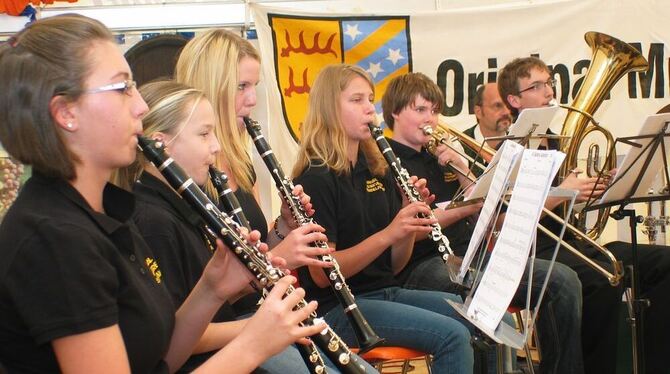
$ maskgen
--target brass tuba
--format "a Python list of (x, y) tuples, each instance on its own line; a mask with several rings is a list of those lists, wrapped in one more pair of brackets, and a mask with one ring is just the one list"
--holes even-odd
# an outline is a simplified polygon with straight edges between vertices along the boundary
[[(648, 66), (646, 59), (632, 46), (613, 37), (599, 32), (587, 32), (584, 38), (592, 50), (592, 56), (591, 63), (584, 78), (583, 83), (572, 104), (568, 106), (561, 106), (569, 110), (561, 130), (560, 150), (566, 154), (566, 158), (563, 164), (561, 175), (567, 175), (569, 170), (576, 168), (579, 150), (586, 136), (590, 133), (600, 131), (606, 139), (608, 152), (603, 167), (596, 172), (601, 173), (616, 167), (616, 160), (613, 137), (611, 132), (600, 126), (592, 117), (615, 84), (622, 76), (629, 72), (646, 70)], [(578, 221), (589, 237), (595, 239), (600, 236), (608, 220), (610, 208), (598, 210), (598, 217), (594, 227), (585, 229), (586, 212), (578, 214)], [(598, 153), (598, 144), (590, 146), (590, 153)]]

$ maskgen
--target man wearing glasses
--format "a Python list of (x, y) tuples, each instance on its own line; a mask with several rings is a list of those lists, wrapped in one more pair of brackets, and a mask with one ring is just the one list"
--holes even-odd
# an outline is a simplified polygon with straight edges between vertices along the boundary
[[(577, 272), (582, 284), (583, 305), (582, 318), (582, 345), (586, 373), (616, 373), (617, 342), (623, 286), (612, 287), (606, 279), (574, 255), (564, 250), (559, 250), (556, 260), (567, 265)], [(670, 329), (666, 319), (670, 312), (670, 250), (665, 246), (638, 245), (639, 269), (642, 297), (650, 300), (651, 306), (645, 310), (645, 347), (646, 373), (667, 373), (667, 364), (663, 361), (670, 349), (670, 341), (667, 337)], [(499, 74), (498, 81), (499, 93), (515, 118), (523, 109), (549, 106), (553, 100), (555, 81), (545, 63), (536, 57), (516, 58), (506, 65)], [(579, 191), (577, 202), (587, 201), (593, 191), (595, 196), (602, 194), (605, 185), (595, 185), (597, 178), (578, 178), (577, 171), (565, 177), (559, 187)], [(609, 266), (600, 252), (580, 241), (572, 233), (566, 232), (563, 239), (605, 268)], [(605, 245), (625, 266), (632, 262), (631, 243), (613, 242)], [(555, 242), (539, 232), (537, 236), (537, 257), (544, 258), (551, 256)], [(543, 218), (539, 223), (557, 233), (561, 227), (549, 218)], [(547, 208), (554, 209), (559, 203), (547, 201)], [(557, 148), (557, 142), (550, 141), (549, 148)]]

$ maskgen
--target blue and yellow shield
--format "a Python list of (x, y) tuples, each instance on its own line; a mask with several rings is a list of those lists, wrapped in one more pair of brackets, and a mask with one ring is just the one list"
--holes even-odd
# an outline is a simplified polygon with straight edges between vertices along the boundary
[(282, 100), (282, 108), (285, 120), (294, 139), (300, 141), (300, 127), (306, 113), (310, 88), (320, 70), (327, 65), (339, 63), (355, 64), (369, 72), (375, 84), (377, 113), (381, 113), (381, 98), (389, 81), (395, 77), (412, 71), (411, 53), (409, 31), (409, 17), (302, 17), (273, 14), (267, 14), (272, 31), (275, 69)]

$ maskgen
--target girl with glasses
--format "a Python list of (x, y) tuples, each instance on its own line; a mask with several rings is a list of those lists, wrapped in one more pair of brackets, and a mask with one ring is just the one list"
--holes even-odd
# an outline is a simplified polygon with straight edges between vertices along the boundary
[[(140, 373), (176, 371), (189, 356), (214, 313), (254, 278), (220, 242), (197, 284), (177, 311), (163, 283), (160, 265), (130, 219), (135, 204), (131, 194), (107, 182), (115, 169), (129, 165), (136, 158), (137, 136), (142, 134), (141, 119), (148, 109), (132, 83), (132, 75), (109, 30), (97, 21), (77, 15), (64, 15), (34, 22), (0, 48), (0, 140), (10, 155), (33, 168), (33, 173), (0, 226), (0, 360), (10, 372), (89, 372)], [(298, 312), (291, 311), (297, 300), (281, 296), (292, 279), (285, 278), (267, 300), (256, 318), (246, 324), (245, 331), (208, 361), (207, 365), (231, 372), (248, 372), (265, 358), (297, 339), (317, 332), (322, 327), (301, 328), (296, 325), (315, 305)]]

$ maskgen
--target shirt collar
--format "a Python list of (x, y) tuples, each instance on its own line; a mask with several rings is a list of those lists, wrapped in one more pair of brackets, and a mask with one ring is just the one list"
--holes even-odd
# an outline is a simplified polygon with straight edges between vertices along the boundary
[(203, 224), (201, 217), (172, 189), (162, 181), (150, 173), (144, 172), (140, 177), (138, 182), (135, 186), (138, 190), (145, 189), (151, 193), (157, 194), (161, 197), (185, 220), (192, 225), (199, 226)]
[(473, 130), (474, 136), (474, 138), (477, 142), (481, 144), (484, 140), (484, 137), (481, 131), (480, 125), (478, 124), (477, 123), (474, 127), (474, 132)]
[(413, 148), (389, 138), (387, 139), (392, 147), (395, 154), (401, 160), (409, 160), (413, 158), (423, 158), (432, 159), (432, 156), (422, 147), (420, 151), (417, 151)]
[(362, 171), (368, 170), (368, 164), (363, 151), (359, 147), (356, 164), (353, 167), (352, 174), (354, 174), (358, 173)]
[(125, 224), (130, 219), (135, 207), (135, 200), (133, 194), (110, 183), (105, 184), (103, 195), (103, 207), (106, 213), (101, 213), (93, 210), (81, 194), (68, 182), (60, 178), (49, 177), (33, 170), (33, 178), (38, 182), (43, 184), (50, 185), (57, 191), (78, 206), (104, 231), (109, 235)]

